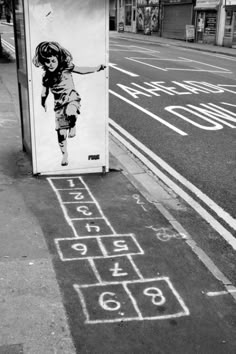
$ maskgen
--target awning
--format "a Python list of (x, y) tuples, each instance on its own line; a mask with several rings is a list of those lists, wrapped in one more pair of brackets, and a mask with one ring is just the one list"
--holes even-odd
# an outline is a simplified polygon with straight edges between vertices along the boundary
[(195, 5), (194, 10), (217, 10), (219, 6), (219, 0), (197, 0), (196, 3), (196, 7)]

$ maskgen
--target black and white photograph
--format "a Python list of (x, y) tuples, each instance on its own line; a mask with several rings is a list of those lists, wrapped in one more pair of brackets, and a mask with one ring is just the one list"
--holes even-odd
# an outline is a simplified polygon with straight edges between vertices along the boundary
[(236, 0), (0, 0), (0, 286), (0, 354), (236, 354)]

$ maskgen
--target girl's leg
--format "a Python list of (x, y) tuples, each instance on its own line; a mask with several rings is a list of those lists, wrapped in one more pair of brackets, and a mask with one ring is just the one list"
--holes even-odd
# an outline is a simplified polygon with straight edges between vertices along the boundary
[(62, 160), (61, 165), (64, 166), (68, 165), (68, 160), (67, 143), (67, 130), (65, 129), (59, 129), (58, 131), (57, 129), (58, 140), (59, 146), (61, 150), (63, 156)]
[(76, 134), (76, 127), (77, 113), (77, 106), (75, 104), (71, 103), (70, 102), (66, 108), (66, 112), (65, 112), (67, 116), (70, 123), (70, 126), (68, 136), (70, 138), (74, 137)]

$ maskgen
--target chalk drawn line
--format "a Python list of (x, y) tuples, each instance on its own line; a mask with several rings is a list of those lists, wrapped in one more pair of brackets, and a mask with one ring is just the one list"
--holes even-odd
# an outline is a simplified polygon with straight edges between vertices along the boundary
[[(142, 279), (138, 280), (126, 281), (121, 282), (117, 281), (110, 282), (106, 284), (105, 283), (87, 284), (82, 285), (74, 284), (73, 286), (79, 297), (81, 302), (82, 309), (86, 319), (85, 323), (89, 324), (104, 323), (110, 323), (128, 321), (160, 320), (164, 320), (172, 318), (176, 318), (190, 315), (189, 309), (188, 309), (183, 300), (170, 281), (168, 277), (156, 277), (158, 278)], [(89, 311), (87, 305), (85, 297), (83, 293), (83, 289), (97, 287), (104, 288), (108, 285), (122, 285), (133, 305), (136, 312), (137, 312), (137, 316), (117, 317), (104, 319), (90, 319)], [(166, 282), (169, 288), (174, 296), (178, 304), (182, 310), (175, 313), (170, 314), (147, 316), (143, 316), (142, 311), (139, 307), (135, 298), (132, 293), (128, 287), (129, 284), (142, 283), (146, 283), (155, 282), (158, 281), (162, 281)]]

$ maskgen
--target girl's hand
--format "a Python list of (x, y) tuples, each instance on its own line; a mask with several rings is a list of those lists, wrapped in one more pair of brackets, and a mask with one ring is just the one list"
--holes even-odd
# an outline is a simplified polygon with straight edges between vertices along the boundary
[(105, 65), (101, 64), (102, 65), (99, 65), (97, 72), (98, 70), (98, 72), (105, 69), (107, 67)]
[(47, 110), (47, 106), (45, 102), (44, 104), (42, 104), (43, 109), (44, 107), (45, 113)]
[(43, 96), (45, 95), (41, 96), (41, 104), (45, 111), (46, 112), (47, 111), (46, 100), (47, 96)]

